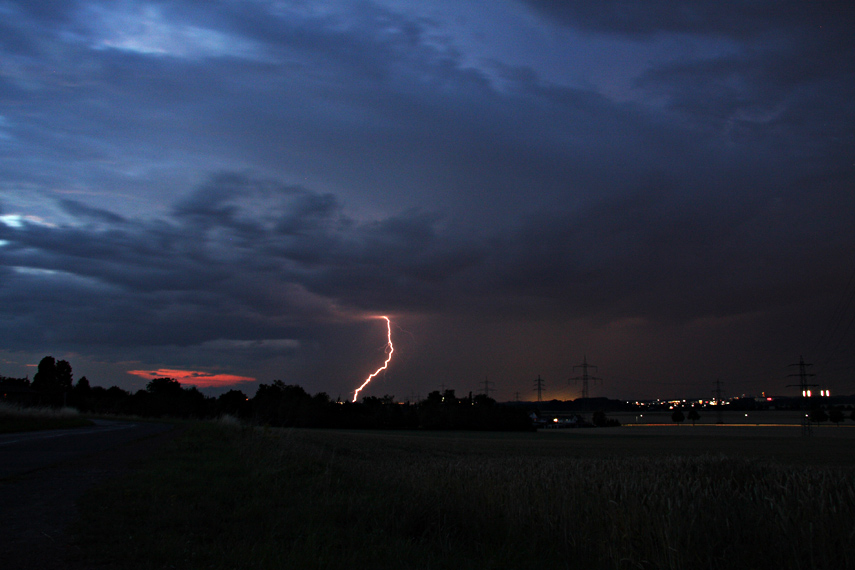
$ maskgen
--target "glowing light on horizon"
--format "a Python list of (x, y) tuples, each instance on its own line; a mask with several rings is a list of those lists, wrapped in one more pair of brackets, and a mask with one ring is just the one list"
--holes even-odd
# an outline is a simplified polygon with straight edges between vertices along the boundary
[(392, 358), (392, 355), (394, 351), (391, 334), (391, 320), (386, 316), (380, 316), (379, 318), (385, 319), (387, 324), (387, 346), (386, 344), (387, 357), (383, 365), (370, 375), (366, 379), (358, 389), (354, 392), (353, 403), (357, 402), (359, 392), (365, 388), (371, 381), (375, 377), (382, 371), (386, 370)]

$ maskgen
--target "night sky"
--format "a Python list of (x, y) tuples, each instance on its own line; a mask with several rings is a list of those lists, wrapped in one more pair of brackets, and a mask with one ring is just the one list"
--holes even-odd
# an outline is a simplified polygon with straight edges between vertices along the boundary
[(344, 399), (385, 359), (385, 314), (391, 318), (395, 358), (362, 394), (420, 398), (444, 386), (461, 394), (482, 391), (486, 378), (498, 400), (534, 399), (534, 378), (545, 378), (544, 398), (578, 398), (582, 385), (568, 381), (584, 358), (598, 367), (591, 397), (710, 397), (720, 379), (726, 395), (795, 395), (791, 365), (803, 354), (819, 384), (837, 394), (855, 394), (855, 11), (847, 1), (461, 1), (29, 1), (0, 1), (0, 375), (31, 378), (42, 356), (65, 359), (94, 385), (140, 389), (155, 376), (170, 376), (214, 394), (233, 387), (248, 393), (276, 379)]

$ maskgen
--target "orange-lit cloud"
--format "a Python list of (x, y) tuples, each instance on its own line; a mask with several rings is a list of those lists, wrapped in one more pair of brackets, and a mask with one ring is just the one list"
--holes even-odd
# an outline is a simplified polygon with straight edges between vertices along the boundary
[(225, 374), (211, 374), (206, 372), (170, 369), (161, 369), (154, 370), (130, 370), (126, 373), (142, 377), (149, 380), (157, 378), (172, 378), (178, 381), (182, 384), (191, 385), (198, 387), (218, 387), (256, 381), (256, 378)]

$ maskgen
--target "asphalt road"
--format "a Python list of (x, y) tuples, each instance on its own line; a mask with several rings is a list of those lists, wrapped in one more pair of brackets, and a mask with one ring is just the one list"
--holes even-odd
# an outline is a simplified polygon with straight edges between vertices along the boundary
[(7, 570), (74, 568), (75, 548), (69, 545), (68, 527), (77, 517), (76, 502), (85, 491), (98, 483), (122, 473), (136, 460), (151, 452), (170, 437), (173, 425), (165, 423), (131, 422), (97, 420), (94, 427), (0, 435), (0, 567)]
[(171, 428), (171, 424), (99, 420), (94, 420), (95, 426), (81, 428), (27, 432), (0, 435), (0, 480), (23, 475), (29, 472), (102, 452), (123, 444), (166, 431)]

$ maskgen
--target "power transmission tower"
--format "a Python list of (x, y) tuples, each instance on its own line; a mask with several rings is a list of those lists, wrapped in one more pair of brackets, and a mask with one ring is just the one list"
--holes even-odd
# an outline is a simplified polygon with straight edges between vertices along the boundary
[(483, 383), (484, 389), (484, 393), (485, 397), (489, 398), (489, 393), (491, 389), (491, 386), (495, 385), (494, 384), (494, 382), (489, 381), (488, 377), (485, 377), (485, 379)]
[(723, 407), (722, 403), (723, 399), (722, 383), (719, 378), (716, 382), (716, 388), (714, 392), (716, 400), (716, 406), (717, 424), (723, 424)]
[(583, 355), (583, 364), (572, 367), (574, 372), (578, 368), (582, 368), (582, 375), (577, 377), (570, 378), (569, 380), (582, 381), (582, 398), (586, 400), (589, 396), (589, 381), (602, 381), (602, 378), (591, 376), (587, 373), (590, 367), (596, 371), (597, 367), (587, 363), (586, 355)]
[(791, 384), (786, 386), (791, 387), (797, 386), (801, 389), (802, 396), (807, 402), (808, 413), (802, 419), (803, 435), (811, 436), (811, 426), (809, 414), (810, 413), (811, 393), (810, 388), (818, 386), (818, 384), (808, 384), (808, 378), (816, 376), (807, 372), (807, 367), (814, 365), (810, 363), (805, 363), (803, 357), (800, 355), (799, 363), (791, 364), (788, 367), (798, 366), (800, 371), (796, 374), (791, 374), (787, 377), (799, 377), (799, 384)]
[(544, 381), (539, 374), (536, 380), (535, 379), (536, 388), (533, 390), (537, 392), (537, 401), (542, 403), (542, 393), (544, 390), (543, 385)]

